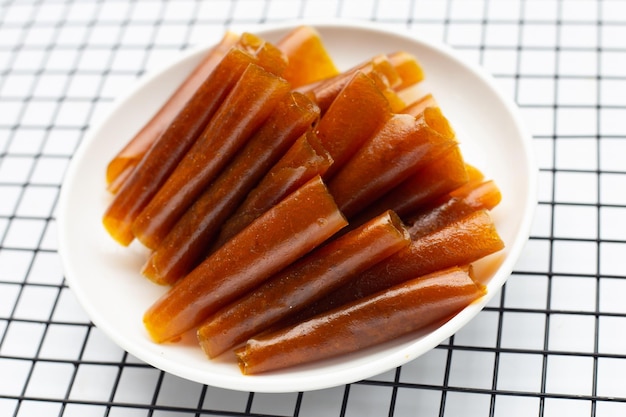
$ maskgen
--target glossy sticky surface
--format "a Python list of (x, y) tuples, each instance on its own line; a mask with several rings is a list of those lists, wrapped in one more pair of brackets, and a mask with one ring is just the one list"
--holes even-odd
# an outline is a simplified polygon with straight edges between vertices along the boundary
[[(530, 155), (530, 140), (513, 105), (498, 92), (492, 79), (476, 68), (461, 61), (449, 48), (368, 26), (333, 23), (316, 25), (342, 70), (384, 51), (405, 50), (418, 55), (427, 75), (427, 82), (462, 141), (464, 156), (498, 182), (503, 192), (503, 201), (493, 214), (507, 247), (488, 286), (488, 295), (483, 302), (473, 305), (443, 327), (418, 339), (403, 339), (345, 360), (327, 362), (311, 368), (297, 369), (256, 378), (243, 377), (235, 362), (209, 362), (196, 346), (157, 346), (149, 339), (143, 329), (141, 318), (145, 310), (165, 290), (145, 280), (138, 272), (146, 258), (146, 252), (137, 245), (123, 251), (104, 231), (99, 220), (110, 199), (104, 187), (104, 173), (107, 163), (128, 138), (158, 109), (157, 97), (162, 101), (198, 60), (203, 50), (188, 53), (170, 67), (145, 79), (136, 89), (121, 99), (111, 113), (84, 141), (68, 171), (59, 208), (60, 251), (63, 255), (67, 278), (74, 293), (97, 326), (123, 348), (139, 358), (171, 373), (189, 379), (236, 390), (273, 392), (317, 389), (358, 380), (393, 368), (427, 352), (474, 317), (508, 277), (528, 237), (532, 213), (535, 203), (535, 174)], [(258, 32), (275, 41), (294, 25), (286, 25)], [(117, 135), (108, 134), (113, 126)], [(360, 48), (353, 47), (356, 39)]]

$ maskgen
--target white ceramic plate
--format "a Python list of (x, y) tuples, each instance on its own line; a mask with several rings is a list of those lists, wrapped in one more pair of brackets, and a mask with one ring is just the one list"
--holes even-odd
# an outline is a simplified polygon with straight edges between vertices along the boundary
[[(131, 354), (160, 369), (187, 379), (223, 388), (261, 392), (286, 392), (310, 390), (345, 384), (376, 375), (408, 362), (433, 348), (460, 328), (478, 313), (508, 278), (528, 236), (535, 199), (535, 173), (531, 160), (530, 139), (523, 128), (516, 108), (495, 89), (493, 80), (478, 69), (459, 60), (450, 48), (362, 24), (328, 23), (316, 25), (339, 68), (344, 69), (381, 53), (403, 50), (415, 54), (425, 69), (428, 86), (459, 135), (466, 160), (481, 169), (489, 177), (495, 179), (503, 194), (503, 201), (492, 213), (507, 248), (496, 257), (477, 264), (481, 273), (491, 275), (487, 296), (464, 310), (446, 324), (420, 337), (408, 337), (359, 353), (292, 369), (256, 376), (241, 375), (234, 359), (208, 360), (195, 343), (155, 345), (148, 337), (142, 325), (143, 312), (166, 290), (144, 279), (139, 272), (147, 254), (141, 246), (134, 244), (127, 248), (121, 247), (108, 236), (101, 223), (101, 217), (111, 198), (105, 189), (105, 168), (108, 162), (151, 115), (199, 60), (206, 48), (188, 52), (170, 66), (143, 79), (134, 90), (118, 101), (108, 116), (90, 132), (73, 158), (63, 186), (58, 214), (59, 244), (67, 279), (71, 288), (93, 322), (116, 343)], [(254, 31), (270, 41), (276, 40), (295, 25), (287, 24), (278, 27), (262, 27)]]

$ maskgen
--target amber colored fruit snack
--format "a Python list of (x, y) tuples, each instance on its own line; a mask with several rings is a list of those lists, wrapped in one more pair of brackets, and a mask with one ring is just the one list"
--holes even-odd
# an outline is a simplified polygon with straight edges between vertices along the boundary
[(330, 178), (350, 159), (375, 131), (381, 128), (392, 115), (392, 111), (389, 102), (373, 80), (364, 73), (357, 70), (352, 76), (325, 113), (316, 127), (315, 132), (321, 143), (333, 159), (333, 163), (323, 177)]
[(209, 360), (229, 353), (245, 374), (257, 374), (344, 354), (441, 324), (484, 295), (486, 289), (472, 274), (472, 264), (504, 248), (490, 212), (503, 198), (495, 182), (485, 177), (481, 170), (465, 161), (454, 130), (432, 93), (422, 89), (425, 75), (417, 57), (403, 51), (385, 51), (347, 69), (338, 69), (315, 28), (301, 25), (273, 43), (249, 33), (225, 35), (157, 113), (111, 160), (106, 175), (111, 201), (102, 218), (106, 229), (119, 244), (128, 245), (135, 239), (150, 251), (140, 272), (157, 285), (167, 286), (166, 292), (149, 307), (142, 318), (146, 333), (156, 343), (174, 343), (192, 333)]
[(132, 225), (133, 234), (147, 247), (156, 248), (178, 220), (193, 203), (228, 164), (235, 155), (264, 123), (290, 89), (289, 85), (285, 80), (255, 64), (250, 64), (219, 108), (214, 116), (167, 180), (148, 204), (135, 219)]
[(352, 218), (358, 213), (384, 195), (386, 191), (398, 185), (422, 167), (456, 145), (454, 133), (439, 108), (428, 108), (417, 118), (404, 114), (395, 114), (361, 146), (357, 152), (328, 183), (330, 191), (335, 197), (339, 206), (348, 218)]
[(269, 117), (230, 164), (193, 204), (177, 222), (153, 252), (142, 271), (144, 275), (161, 284), (172, 284), (192, 270), (208, 253), (208, 248), (221, 226), (242, 201), (259, 180), (296, 140), (309, 129), (319, 115), (319, 108), (301, 93), (292, 92), (285, 95)]
[(470, 180), (461, 151), (457, 145), (452, 148), (413, 173), (397, 186), (392, 188), (370, 206), (359, 217), (369, 218), (388, 209), (392, 209), (402, 218), (415, 212), (421, 207), (464, 185)]
[(320, 35), (312, 26), (300, 26), (289, 33), (277, 42), (276, 46), (287, 56), (288, 64), (282, 76), (295, 88), (304, 85), (313, 83), (336, 76), (340, 73), (324, 45)]
[[(278, 71), (282, 70), (275, 61), (274, 53), (262, 53), (271, 47), (254, 36), (243, 36), (240, 40), (225, 56), (198, 89), (146, 153), (115, 196), (104, 216), (103, 223), (113, 238), (123, 245), (128, 245), (135, 237), (131, 229), (132, 223), (154, 196), (195, 142), (240, 77), (251, 63), (258, 63), (267, 68)], [(260, 57), (268, 58), (263, 62)]]
[(307, 255), (265, 282), (245, 296), (219, 311), (198, 328), (198, 336), (201, 345), (208, 356), (215, 357), (243, 342), (248, 338), (263, 331), (281, 319), (293, 314), (312, 302), (321, 298), (358, 274), (395, 253), (410, 244), (410, 236), (399, 218), (393, 212), (388, 211), (349, 233), (324, 245)]
[[(317, 102), (324, 114), (356, 72), (360, 72), (365, 74), (376, 73), (379, 78), (384, 81), (386, 85), (393, 89), (399, 88), (401, 85), (409, 83), (402, 80), (398, 70), (391, 61), (389, 55), (381, 54), (336, 75), (330, 78), (299, 87), (298, 90), (304, 92)], [(402, 65), (405, 71), (407, 67), (406, 62), (403, 60), (395, 62)], [(417, 60), (413, 57), (415, 67), (422, 71)], [(416, 83), (422, 80), (421, 76), (414, 77)]]
[(260, 182), (248, 195), (246, 199), (232, 215), (222, 226), (220, 234), (212, 246), (212, 251), (220, 247), (256, 219), (289, 194), (311, 179), (317, 176), (323, 176), (333, 161), (327, 151), (319, 142), (314, 132), (310, 130), (301, 136), (263, 178)]
[(475, 281), (468, 271), (456, 267), (449, 270), (439, 271), (427, 276), (417, 278), (311, 318), (284, 329), (250, 338), (242, 349), (236, 351), (242, 373), (247, 374), (255, 374), (284, 368), (353, 352), (414, 332), (437, 323), (443, 323), (460, 310), (486, 293), (484, 287)]
[(470, 214), (430, 233), (419, 236), (411, 234), (411, 244), (363, 272), (335, 291), (304, 309), (294, 317), (289, 318), (278, 324), (278, 328), (301, 320), (364, 297), (417, 277), (455, 266), (470, 264), (503, 248), (503, 243), (498, 235), (491, 217), (486, 210), (475, 210)]
[(239, 36), (232, 32), (227, 32), (219, 43), (214, 47), (210, 51), (160, 109), (110, 162), (107, 167), (107, 179), (109, 191), (116, 193), (138, 163), (157, 138), (168, 126), (204, 81), (213, 71), (228, 51), (238, 41)]
[(162, 296), (144, 315), (144, 323), (152, 338), (157, 342), (175, 340), (199, 324), (218, 309), (235, 300), (319, 245), (347, 224), (320, 177), (315, 177), (260, 217), (209, 257)]

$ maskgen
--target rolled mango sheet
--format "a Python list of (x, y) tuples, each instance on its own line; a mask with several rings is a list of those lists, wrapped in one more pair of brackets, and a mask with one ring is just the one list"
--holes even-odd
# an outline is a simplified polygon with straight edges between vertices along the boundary
[(256, 62), (268, 71), (283, 72), (285, 63), (279, 63), (279, 54), (272, 45), (251, 34), (243, 34), (235, 46), (231, 48), (218, 65), (174, 119), (146, 153), (116, 195), (103, 216), (103, 224), (110, 235), (119, 243), (126, 246), (135, 238), (131, 228), (134, 220), (150, 201), (170, 175), (204, 129), (225, 98), (250, 64)]
[(228, 51), (238, 41), (239, 36), (228, 30), (222, 38), (207, 54), (196, 67), (157, 112), (108, 164), (106, 174), (108, 190), (114, 193), (118, 191), (125, 180), (160, 134), (165, 130), (195, 92), (220, 62)]
[(416, 212), (420, 208), (469, 182), (467, 170), (461, 151), (458, 146), (454, 147), (416, 172), (404, 181), (377, 200), (358, 216), (358, 222), (362, 222), (386, 210), (390, 209), (394, 211), (402, 218)]
[(409, 104), (403, 109), (399, 112), (406, 114), (410, 114), (416, 117), (420, 115), (427, 107), (439, 107), (437, 102), (431, 93), (429, 93), (422, 96), (417, 100)]
[(478, 210), (431, 233), (420, 237), (413, 237), (410, 245), (370, 268), (327, 296), (312, 304), (291, 320), (286, 320), (285, 324), (292, 323), (369, 295), (418, 276), (429, 274), (436, 271), (460, 265), (467, 265), (504, 248), (504, 243), (498, 234), (492, 219), (487, 210)]
[(250, 338), (242, 349), (236, 351), (241, 371), (245, 374), (256, 374), (308, 363), (349, 353), (395, 339), (433, 325), (447, 321), (464, 308), (487, 293), (485, 287), (474, 281), (468, 271), (458, 268), (453, 268), (410, 280), (396, 286), (278, 331)]
[(299, 137), (287, 152), (270, 170), (259, 183), (248, 195), (244, 201), (235, 212), (223, 225), (219, 234), (210, 252), (218, 248), (289, 194), (317, 175), (323, 176), (333, 161), (329, 154), (319, 141), (313, 131), (309, 131)]
[(293, 314), (337, 288), (353, 277), (408, 245), (410, 241), (409, 235), (398, 216), (389, 211), (373, 219), (359, 228), (320, 247), (269, 279), (248, 294), (210, 316), (198, 329), (197, 335), (201, 346), (206, 354), (212, 358), (232, 348), (268, 328), (279, 320)]
[(301, 93), (291, 92), (283, 97), (270, 116), (217, 178), (202, 194), (185, 213), (151, 255), (144, 267), (143, 274), (159, 284), (172, 284), (193, 269), (206, 255), (222, 224), (238, 206), (250, 191), (265, 174), (293, 144), (297, 138), (304, 134), (319, 117), (319, 108), (309, 99)]
[(389, 60), (398, 73), (401, 82), (395, 85), (394, 84), (394, 89), (398, 91), (409, 87), (419, 83), (424, 80), (425, 74), (419, 60), (413, 55), (405, 51), (398, 51), (387, 54)]
[(454, 190), (447, 195), (434, 201), (433, 203), (421, 209), (407, 217), (407, 221), (411, 235), (414, 239), (433, 232), (447, 225), (460, 219), (477, 210), (491, 210), (501, 202), (501, 194), (499, 189), (493, 180), (474, 180)]
[(467, 182), (481, 181), (485, 179), (485, 175), (484, 174), (481, 170), (474, 166), (470, 164), (466, 163), (466, 170), (468, 174), (468, 177), (469, 181)]
[(296, 28), (291, 31), (276, 43), (277, 48), (281, 50), (288, 58), (288, 65), (282, 75), (285, 79), (291, 83), (294, 88), (336, 76), (339, 72), (332, 58), (329, 54), (318, 31), (311, 26), (305, 25)]
[(177, 340), (185, 333), (202, 323), (209, 315), (248, 292), (279, 271), (319, 245), (348, 223), (339, 210), (319, 175), (308, 182), (271, 209), (230, 240), (172, 287), (145, 312), (144, 324), (151, 338), (158, 343)]
[(267, 71), (255, 64), (250, 64), (199, 137), (167, 180), (152, 199), (136, 218), (132, 225), (133, 234), (146, 246), (153, 249), (157, 247), (177, 222), (202, 193), (207, 186), (215, 179), (256, 130), (260, 128), (280, 101), (290, 90), (289, 84), (283, 79)]
[(336, 175), (329, 180), (328, 186), (342, 212), (350, 219), (374, 202), (388, 191), (398, 185), (422, 167), (457, 144), (453, 130), (439, 108), (427, 108), (419, 118), (404, 114), (394, 114), (358, 151), (340, 170)]
[(385, 76), (376, 71), (373, 71), (368, 74), (368, 77), (372, 79), (385, 97), (389, 103), (390, 106), (393, 113), (398, 113), (406, 108), (407, 104), (404, 100), (395, 89), (391, 88)]
[(104, 225), (113, 238), (123, 245), (128, 245), (134, 238), (131, 228), (131, 224), (160, 188), (201, 133), (221, 103), (249, 64), (255, 61), (255, 56), (234, 47), (224, 58), (172, 122), (143, 157), (132, 174), (117, 193), (104, 215), (103, 220)]
[(323, 115), (316, 129), (316, 133), (320, 141), (330, 154), (334, 162), (324, 176), (325, 180), (331, 178), (357, 151), (371, 136), (373, 132), (378, 130), (392, 117), (392, 110), (388, 100), (374, 80), (361, 71), (356, 71), (329, 108), (327, 112)]
[(254, 54), (258, 60), (257, 64), (267, 71), (278, 76), (282, 76), (288, 64), (286, 55), (272, 43), (266, 41), (253, 34), (245, 32), (240, 36), (243, 38), (249, 37), (254, 39), (256, 38), (259, 42), (254, 51)]
[(400, 76), (386, 55), (378, 55), (367, 61), (342, 72), (331, 78), (314, 83), (299, 87), (298, 90), (306, 94), (314, 100), (320, 108), (324, 115), (334, 101), (353, 77), (356, 72), (360, 72), (366, 75), (374, 71), (380, 74), (381, 78), (384, 78), (389, 86), (393, 87), (401, 83)]

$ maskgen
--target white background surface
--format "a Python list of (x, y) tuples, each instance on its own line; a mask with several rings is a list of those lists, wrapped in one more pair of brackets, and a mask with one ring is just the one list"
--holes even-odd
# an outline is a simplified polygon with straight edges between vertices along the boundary
[[(618, 0), (365, 1), (361, 0), (118, 1), (1, 1), (0, 7), (0, 416), (164, 416), (225, 415), (318, 416), (621, 416), (626, 414), (626, 267), (626, 127), (626, 2)], [(120, 350), (91, 325), (64, 282), (57, 252), (55, 210), (64, 171), (85, 130), (102, 116), (113, 99), (133, 85), (138, 75), (166, 64), (184, 48), (218, 40), (225, 28), (297, 18), (338, 18), (371, 20), (452, 45), (460, 54), (493, 74), (504, 92), (519, 104), (533, 138), (539, 171), (539, 203), (530, 241), (504, 289), (476, 319), (439, 347), (404, 367), (353, 385), (302, 394), (251, 394), (217, 389), (181, 380), (149, 367)]]

